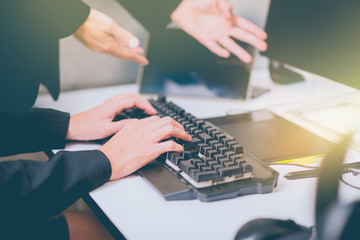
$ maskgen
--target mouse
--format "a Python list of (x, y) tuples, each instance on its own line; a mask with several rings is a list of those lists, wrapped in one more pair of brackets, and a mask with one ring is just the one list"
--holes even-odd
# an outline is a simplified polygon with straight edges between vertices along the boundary
[(273, 240), (277, 239), (286, 240), (307, 240), (312, 238), (313, 232), (313, 227), (309, 228), (299, 225), (291, 220), (285, 220), (266, 218), (261, 218), (250, 221), (240, 228), (235, 237), (235, 240)]

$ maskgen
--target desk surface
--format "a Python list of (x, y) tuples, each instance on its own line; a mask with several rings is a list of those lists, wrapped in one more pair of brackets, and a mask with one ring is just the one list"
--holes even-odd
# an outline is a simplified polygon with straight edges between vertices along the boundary
[[(90, 193), (91, 197), (109, 219), (122, 233), (126, 238), (133, 239), (233, 239), (238, 229), (247, 222), (253, 219), (265, 217), (287, 219), (292, 219), (303, 225), (310, 226), (314, 224), (314, 205), (316, 185), (316, 179), (292, 180), (287, 180), (282, 176), (290, 171), (301, 170), (297, 168), (286, 166), (273, 167), (280, 172), (279, 182), (273, 193), (262, 195), (251, 195), (228, 200), (208, 203), (199, 202), (198, 200), (169, 202), (164, 200), (155, 190), (140, 177), (135, 174), (115, 182), (109, 182)], [(262, 109), (269, 109), (284, 117), (289, 110), (302, 106), (306, 106), (314, 102), (357, 94), (354, 90), (338, 84), (320, 79), (308, 79), (307, 81), (286, 86), (273, 84), (269, 79), (267, 71), (261, 70), (255, 72), (252, 77), (253, 84), (270, 88), (271, 92), (245, 103), (234, 101), (209, 100), (186, 98), (170, 98), (176, 103), (199, 118), (203, 118), (219, 116), (229, 113), (238, 113)], [(73, 114), (83, 111), (101, 103), (106, 99), (116, 94), (130, 91), (137, 92), (136, 84), (63, 93), (57, 103), (53, 102), (48, 95), (40, 96), (37, 101), (36, 106), (41, 107), (50, 107), (69, 112)], [(360, 192), (344, 186), (341, 190), (344, 201), (348, 202), (360, 198)], [(72, 150), (92, 149), (99, 146), (95, 144), (77, 144), (68, 144), (67, 149)], [(347, 157), (350, 161), (360, 156), (357, 152), (353, 152)]]

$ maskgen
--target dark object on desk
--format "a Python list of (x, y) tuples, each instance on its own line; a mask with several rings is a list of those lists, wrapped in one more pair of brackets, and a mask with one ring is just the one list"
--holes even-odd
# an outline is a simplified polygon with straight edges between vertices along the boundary
[[(329, 154), (327, 154), (322, 163), (319, 172), (319, 177), (317, 189), (316, 209), (315, 213), (316, 219), (316, 239), (322, 240), (335, 239), (357, 239), (360, 220), (360, 202), (356, 202), (348, 205), (343, 205), (339, 200), (338, 191), (340, 178), (344, 170), (343, 162), (348, 147), (352, 140), (352, 135), (347, 135), (340, 144), (336, 145)], [(244, 238), (248, 236), (255, 236), (247, 239), (297, 239), (293, 237), (288, 238), (288, 232), (275, 231), (279, 235), (273, 236), (274, 232), (270, 231), (263, 234), (259, 235), (263, 228), (271, 228), (273, 223), (278, 223), (276, 219), (268, 219), (264, 221), (264, 219), (258, 219), (248, 223), (243, 227), (242, 227), (237, 235)], [(301, 239), (307, 239), (304, 234), (304, 238), (298, 238)], [(359, 163), (353, 163), (357, 166)], [(238, 240), (243, 238), (234, 238)]]
[(352, 140), (352, 135), (349, 135), (344, 138), (342, 142), (338, 145), (326, 156), (321, 165), (317, 189), (316, 212), (316, 219), (318, 238), (322, 240), (331, 239), (358, 239), (359, 235), (360, 211), (360, 201), (345, 206), (339, 199), (339, 184), (343, 171), (343, 163), (347, 149)]
[[(198, 119), (178, 106), (171, 102), (166, 102), (166, 98), (160, 97), (157, 101), (152, 99), (149, 101), (158, 112), (158, 116), (162, 117), (166, 116), (170, 116), (183, 125), (185, 129), (192, 137), (192, 142), (187, 142), (174, 138), (171, 139), (182, 145), (185, 151), (180, 153), (174, 152), (169, 152), (160, 157), (152, 163), (139, 170), (138, 173), (142, 176), (162, 194), (166, 200), (187, 200), (197, 198), (201, 201), (212, 201), (233, 198), (238, 196), (259, 193), (270, 193), (276, 185), (278, 177), (278, 173), (258, 159), (244, 151), (243, 147), (233, 137), (212, 124), (208, 122)], [(133, 118), (144, 118), (149, 116), (138, 109), (125, 109), (121, 114)]]
[(313, 229), (302, 226), (297, 224), (291, 220), (269, 219), (256, 219), (245, 224), (238, 232), (235, 237), (235, 240), (270, 240), (274, 239), (283, 240), (309, 240), (313, 233)]
[[(181, 1), (179, 0), (142, 1), (140, 8), (138, 1), (128, 0), (118, 0), (145, 28), (149, 33), (146, 42), (146, 56), (151, 60), (149, 65), (141, 67), (138, 77), (140, 83), (140, 92), (147, 94), (156, 94), (199, 97), (214, 98), (239, 99), (245, 100), (250, 98), (249, 81), (253, 63), (246, 64), (233, 55), (228, 58), (222, 58), (217, 56), (197, 41), (174, 24), (170, 24), (171, 21), (169, 17), (171, 13)], [(255, 49), (250, 45), (233, 39), (251, 55), (255, 55)], [(154, 8), (154, 4), (159, 7)]]
[(265, 162), (272, 162), (282, 160), (287, 160), (302, 157), (312, 156), (327, 153), (334, 145), (334, 143), (330, 142), (279, 116), (266, 110), (261, 110), (242, 114), (206, 119), (204, 119), (216, 125), (236, 138), (238, 142), (241, 142), (245, 149), (256, 157)]
[(269, 65), (269, 69), (271, 78), (273, 82), (280, 84), (289, 84), (304, 81), (304, 79), (302, 76), (302, 75), (296, 73), (288, 69), (282, 64), (276, 61), (272, 60), (270, 60)]
[(350, 86), (355, 88), (360, 89), (360, 80), (359, 82), (360, 70), (359, 66), (360, 58), (360, 32), (357, 27), (360, 21), (360, 1), (340, 0), (275, 0), (271, 2), (266, 28), (265, 30), (268, 34), (268, 50), (261, 53), (270, 58), (289, 65)]
[[(320, 173), (320, 169), (318, 168), (314, 168), (316, 169), (301, 171), (291, 172), (285, 175), (284, 177), (290, 180), (293, 180), (307, 178), (318, 177)], [(360, 169), (360, 162), (354, 162), (356, 163), (343, 164), (342, 169), (342, 173), (347, 173), (351, 172), (355, 175), (358, 175), (359, 173), (360, 172), (356, 169)]]

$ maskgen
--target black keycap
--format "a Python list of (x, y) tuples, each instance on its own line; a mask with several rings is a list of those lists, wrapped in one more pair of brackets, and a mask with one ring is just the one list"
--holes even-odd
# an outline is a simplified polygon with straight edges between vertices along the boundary
[(222, 142), (220, 141), (228, 135), (225, 134), (218, 134), (216, 137), (216, 139), (220, 142)]
[(178, 156), (174, 156), (172, 162), (176, 165), (178, 166), (180, 162), (186, 160), (184, 158), (179, 155)]
[(126, 119), (132, 118), (126, 114), (123, 112), (124, 113), (120, 113), (116, 115), (112, 121), (114, 122), (119, 121)]
[(215, 164), (210, 167), (216, 171), (219, 171), (217, 170), (223, 168), (223, 166), (219, 164)]
[(239, 144), (234, 144), (236, 145), (232, 145), (231, 148), (235, 153), (240, 154), (244, 153), (243, 146)]
[(231, 161), (227, 158), (220, 158), (216, 161), (220, 164), (223, 165), (225, 165), (226, 162), (233, 162)]
[(212, 147), (213, 147), (213, 145), (218, 143), (218, 141), (214, 140), (210, 140), (207, 144)]
[(197, 158), (193, 158), (191, 159), (190, 159), (192, 164), (196, 167), (198, 167), (198, 164), (204, 163), (203, 162), (201, 159)]
[(194, 124), (199, 128), (203, 128), (201, 127), (206, 123), (202, 120), (196, 120)]
[(231, 155), (230, 158), (234, 163), (236, 160), (243, 158), (242, 157), (240, 154), (233, 154), (235, 155)]
[(212, 170), (212, 168), (208, 166), (204, 166), (206, 167), (201, 167), (200, 171), (201, 170), (203, 172), (213, 171)]
[(227, 151), (229, 151), (228, 148), (224, 147), (220, 147), (216, 150), (221, 154), (223, 154)]
[(211, 149), (212, 150), (208, 150), (206, 153), (206, 156), (209, 157), (213, 158), (212, 157), (216, 154), (219, 153), (215, 150)]
[(230, 161), (226, 162), (224, 164), (225, 167), (237, 166), (238, 167), (234, 162)]
[(209, 161), (207, 161), (207, 164), (211, 167), (213, 167), (215, 165), (219, 165), (219, 163), (217, 161), (213, 160)]
[(159, 95), (157, 99), (158, 102), (162, 103), (166, 103), (166, 96), (163, 95)]
[(193, 177), (193, 179), (197, 182), (201, 182), (206, 181), (213, 180), (218, 178), (218, 173), (215, 171), (207, 171), (205, 172), (196, 172)]
[(206, 157), (202, 159), (204, 163), (209, 163), (207, 162), (213, 161), (213, 158), (209, 157)]
[(220, 143), (217, 143), (211, 146), (216, 150), (218, 150), (219, 147), (224, 147), (224, 145)]
[(212, 131), (210, 135), (215, 138), (216, 136), (222, 133), (221, 131), (217, 130), (216, 131)]
[(207, 151), (211, 150), (213, 149), (209, 146), (205, 147), (203, 147), (201, 152), (199, 152), (205, 156), (207, 156)]
[(235, 155), (235, 152), (231, 151), (226, 151), (222, 154), (225, 155), (229, 160), (230, 158), (231, 155)]
[(207, 167), (209, 166), (205, 163), (199, 163), (195, 166), (201, 171), (202, 171), (202, 168)]
[(216, 128), (212, 127), (208, 128), (207, 128), (205, 132), (209, 134), (211, 134), (211, 132), (213, 132), (217, 130)]
[(199, 135), (198, 133), (198, 136), (203, 142), (208, 143), (211, 139), (212, 141), (212, 137), (205, 133), (200, 133)]
[(185, 142), (182, 144), (181, 145), (183, 146), (185, 151), (191, 149), (196, 149), (199, 143), (203, 143), (202, 142), (199, 138), (195, 137), (193, 137), (191, 142)]
[(220, 177), (230, 176), (235, 175), (241, 174), (242, 173), (242, 169), (237, 166), (230, 166), (232, 167), (219, 168), (218, 170)]
[(228, 147), (228, 142), (234, 141), (233, 140), (233, 138), (227, 137), (223, 138), (222, 138), (220, 142), (224, 144), (224, 146)]
[(196, 130), (200, 130), (196, 127), (195, 126), (191, 127), (188, 129), (188, 132), (192, 133)]
[(167, 157), (166, 158), (170, 161), (172, 162), (173, 161), (173, 157), (175, 156), (179, 156), (179, 153), (175, 152), (167, 152)]
[(246, 163), (244, 163), (243, 166), (243, 173), (246, 173), (253, 172), (253, 168), (250, 164)]
[(185, 159), (188, 159), (193, 158), (198, 156), (198, 154), (197, 150), (193, 149), (191, 150), (181, 152), (181, 156)]
[(219, 160), (217, 159), (224, 158), (225, 158), (225, 156), (221, 154), (216, 154), (211, 157), (216, 160), (217, 161)]
[(194, 129), (193, 134), (198, 136), (200, 134), (204, 132), (200, 130), (195, 130)]
[(241, 166), (247, 163), (246, 160), (243, 159), (243, 158), (239, 158), (234, 161), (238, 166)]
[(196, 149), (198, 150), (198, 152), (202, 153), (204, 147), (208, 147), (208, 145), (204, 143), (199, 143)]
[(210, 128), (213, 128), (213, 126), (208, 124), (209, 123), (205, 123), (202, 128), (203, 131), (206, 132), (208, 132), (206, 131)]
[(231, 141), (226, 142), (225, 146), (229, 148), (230, 150), (231, 148), (231, 146), (237, 144), (237, 142), (233, 140)]
[(179, 165), (179, 167), (183, 172), (188, 173), (189, 173), (190, 169), (196, 169), (196, 168), (191, 162), (191, 160), (187, 160), (185, 161), (181, 161)]

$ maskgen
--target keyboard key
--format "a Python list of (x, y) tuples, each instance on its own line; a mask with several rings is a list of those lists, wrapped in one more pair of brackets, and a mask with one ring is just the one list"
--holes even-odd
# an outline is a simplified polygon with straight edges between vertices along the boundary
[(212, 137), (205, 133), (200, 133), (199, 135), (198, 133), (198, 136), (203, 142), (208, 143), (211, 139), (212, 141)]
[(180, 162), (186, 160), (184, 158), (179, 155), (178, 156), (174, 156), (172, 160), (173, 163), (178, 166)]
[(203, 147), (201, 152), (199, 152), (205, 156), (207, 156), (207, 151), (209, 151), (213, 149), (209, 146), (205, 147)]
[(214, 155), (218, 153), (216, 150), (210, 149), (212, 150), (208, 150), (206, 153), (206, 156), (209, 157), (213, 158)]
[(219, 151), (218, 148), (220, 147), (224, 147), (224, 145), (220, 143), (217, 143), (211, 146), (216, 150)]
[(216, 154), (213, 156), (211, 157), (216, 160), (217, 161), (219, 160), (217, 159), (224, 158), (225, 158), (225, 156), (221, 154)]
[(250, 164), (246, 163), (244, 163), (243, 166), (243, 173), (246, 173), (253, 172), (253, 168)]
[(240, 154), (244, 153), (243, 146), (239, 144), (234, 144), (236, 145), (232, 145), (231, 148), (235, 153)]
[(216, 150), (221, 154), (223, 154), (228, 151), (229, 151), (229, 149), (225, 147), (220, 147)]
[(208, 147), (208, 145), (204, 143), (199, 143), (196, 149), (198, 150), (198, 152), (202, 153), (203, 152), (203, 148), (206, 147)]
[(237, 142), (233, 140), (232, 141), (228, 141), (225, 146), (229, 148), (230, 150), (231, 148), (231, 146), (237, 144)]
[(193, 149), (192, 150), (184, 151), (179, 154), (185, 159), (190, 159), (198, 156), (198, 154), (197, 150)]
[(213, 145), (218, 143), (218, 141), (214, 140), (210, 140), (207, 144), (212, 147), (213, 147)]
[(204, 132), (200, 130), (194, 130), (193, 133), (194, 135), (198, 136), (200, 134)]
[(202, 141), (198, 138), (197, 137), (193, 137), (191, 142), (185, 142), (181, 145), (184, 147), (184, 150), (195, 149), (197, 148), (198, 144), (202, 143)]
[(186, 161), (181, 161), (179, 165), (179, 167), (183, 172), (188, 173), (189, 173), (190, 169), (196, 169), (196, 168), (191, 162), (191, 160), (184, 160)]
[(220, 142), (222, 142), (220, 141), (228, 135), (221, 133), (223, 134), (218, 134), (216, 137), (216, 139)]
[(196, 172), (194, 175), (193, 179), (198, 182), (209, 181), (209, 180), (213, 180), (218, 178), (218, 173), (215, 171), (207, 171), (205, 172)]
[(242, 169), (237, 166), (233, 166), (229, 167), (219, 168), (218, 170), (220, 177), (230, 176), (235, 175), (241, 174), (242, 173)]
[(206, 123), (202, 120), (196, 120), (194, 124), (199, 128), (203, 128), (201, 127)]
[(226, 162), (233, 162), (229, 160), (229, 159), (225, 157), (223, 158), (219, 158), (217, 161), (218, 163), (224, 166)]

